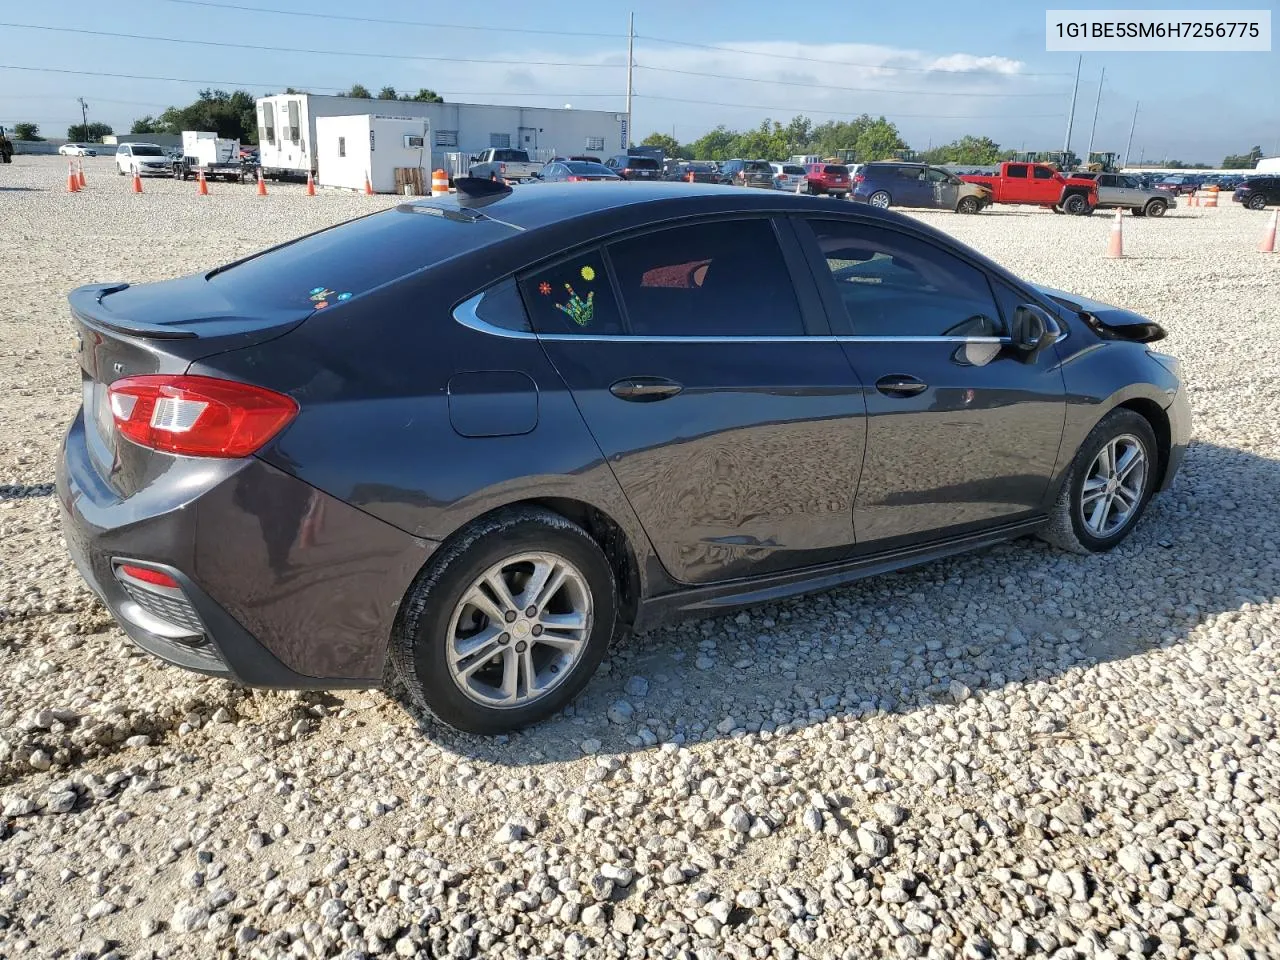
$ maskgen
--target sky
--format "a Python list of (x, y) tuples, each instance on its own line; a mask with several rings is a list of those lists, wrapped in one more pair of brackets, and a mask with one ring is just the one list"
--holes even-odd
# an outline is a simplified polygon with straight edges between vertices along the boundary
[[(80, 117), (79, 96), (89, 104), (89, 117), (125, 133), (134, 118), (191, 102), (201, 87), (277, 92), (288, 86), (329, 93), (358, 81), (375, 91), (388, 84), (403, 92), (429, 86), (451, 101), (623, 110), (625, 104), (627, 5), (547, 0), (529, 6), (503, 2), (436, 4), (406, 0), (112, 0), (63, 0), (49, 5), (12, 2), (0, 6), (0, 125), (34, 120), (45, 135), (60, 136)], [(635, 12), (633, 139), (658, 130), (687, 143), (719, 124), (740, 130), (803, 113), (816, 122), (868, 113), (894, 120), (909, 145), (921, 150), (969, 134), (990, 137), (1006, 148), (1053, 151), (1065, 141), (1077, 53), (1045, 53), (1045, 7), (1007, 0), (790, 4), (771, 0), (714, 0), (704, 4), (651, 0)], [(1093, 149), (1123, 151), (1138, 107), (1130, 160), (1220, 163), (1223, 156), (1261, 145), (1265, 155), (1280, 155), (1280, 53), (1084, 53), (1070, 146), (1081, 155), (1088, 146), (1101, 70), (1104, 74)], [(1245, 5), (1197, 0), (1196, 9), (1238, 9)], [(1129, 9), (1173, 6), (1127, 1)], [(136, 39), (143, 36), (201, 41), (197, 43)], [(131, 34), (134, 39), (65, 30)]]

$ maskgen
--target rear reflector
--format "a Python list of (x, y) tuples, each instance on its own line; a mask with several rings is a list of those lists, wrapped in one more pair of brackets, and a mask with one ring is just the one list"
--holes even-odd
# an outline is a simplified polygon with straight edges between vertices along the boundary
[(191, 375), (149, 375), (119, 379), (108, 387), (112, 417), (119, 434), (145, 448), (186, 456), (240, 458), (256, 452), (294, 418), (299, 407), (292, 398), (266, 389), (234, 381)]
[(116, 570), (134, 580), (153, 585), (168, 588), (179, 589), (181, 585), (171, 576), (163, 572), (130, 564), (120, 564)]

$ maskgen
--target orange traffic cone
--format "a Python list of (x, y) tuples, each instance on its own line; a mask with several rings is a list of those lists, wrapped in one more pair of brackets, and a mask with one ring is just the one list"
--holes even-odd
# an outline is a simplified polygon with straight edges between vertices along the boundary
[(261, 170), (259, 170), (258, 175), (256, 192), (258, 196), (268, 196), (267, 191)]
[(1123, 258), (1123, 242), (1122, 209), (1117, 207), (1110, 233), (1107, 252), (1107, 258)]
[(364, 193), (367, 195), (372, 195), (374, 192), (370, 180), (369, 174), (366, 173), (364, 189)]
[(85, 176), (82, 161), (78, 161), (78, 187), (81, 189), (85, 189), (87, 185), (86, 177)]
[(1189, 207), (1199, 207), (1199, 200), (1196, 193), (1194, 192), (1188, 195), (1187, 202)]
[(67, 184), (66, 188), (69, 193), (79, 192), (79, 182), (75, 173), (73, 161), (68, 161), (68, 171)]
[(686, 179), (688, 183), (695, 183), (695, 176), (692, 170), (687, 174)]
[(443, 169), (439, 168), (433, 171), (431, 185), (431, 196), (447, 195), (449, 192), (448, 173)]
[(1273, 212), (1273, 216), (1264, 234), (1264, 237), (1258, 248), (1259, 252), (1268, 253), (1274, 253), (1276, 248), (1276, 241), (1277, 229), (1280, 224), (1280, 210)]
[(209, 196), (209, 191), (204, 173), (202, 171), (198, 171), (197, 178), (197, 195), (202, 196)]
[(314, 180), (312, 173), (309, 170), (307, 178), (306, 196), (316, 196), (316, 192)]
[(136, 194), (140, 194), (143, 192), (141, 180), (139, 172), (135, 170), (133, 175), (132, 188), (132, 192)]

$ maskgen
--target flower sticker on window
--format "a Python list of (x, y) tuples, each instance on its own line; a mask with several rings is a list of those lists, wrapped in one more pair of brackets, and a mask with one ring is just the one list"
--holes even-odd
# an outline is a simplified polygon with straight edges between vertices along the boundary
[(589, 291), (585, 300), (575, 292), (570, 284), (565, 283), (564, 288), (570, 295), (570, 299), (565, 303), (555, 303), (556, 308), (567, 315), (579, 326), (585, 326), (592, 322), (594, 310), (594, 291)]
[(580, 273), (583, 280), (589, 282), (593, 281), (595, 278), (595, 272), (592, 266), (588, 265), (584, 265), (581, 269)]
[(539, 293), (544, 296), (549, 296), (552, 292), (553, 288), (549, 282), (544, 281), (539, 284)]

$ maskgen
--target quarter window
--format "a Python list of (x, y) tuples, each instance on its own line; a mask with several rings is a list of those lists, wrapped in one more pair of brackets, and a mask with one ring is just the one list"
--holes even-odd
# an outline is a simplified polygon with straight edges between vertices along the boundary
[(805, 334), (791, 279), (771, 223), (766, 218), (709, 222), (672, 228), (617, 242), (608, 247), (633, 336), (797, 336)]
[(831, 274), (853, 335), (880, 337), (1000, 336), (1004, 328), (985, 273), (936, 246), (896, 232), (858, 224), (833, 221), (810, 221), (817, 244)]
[(624, 332), (621, 319), (600, 251), (593, 250), (536, 271), (521, 282), (521, 291), (534, 329), (541, 334), (616, 335)]

